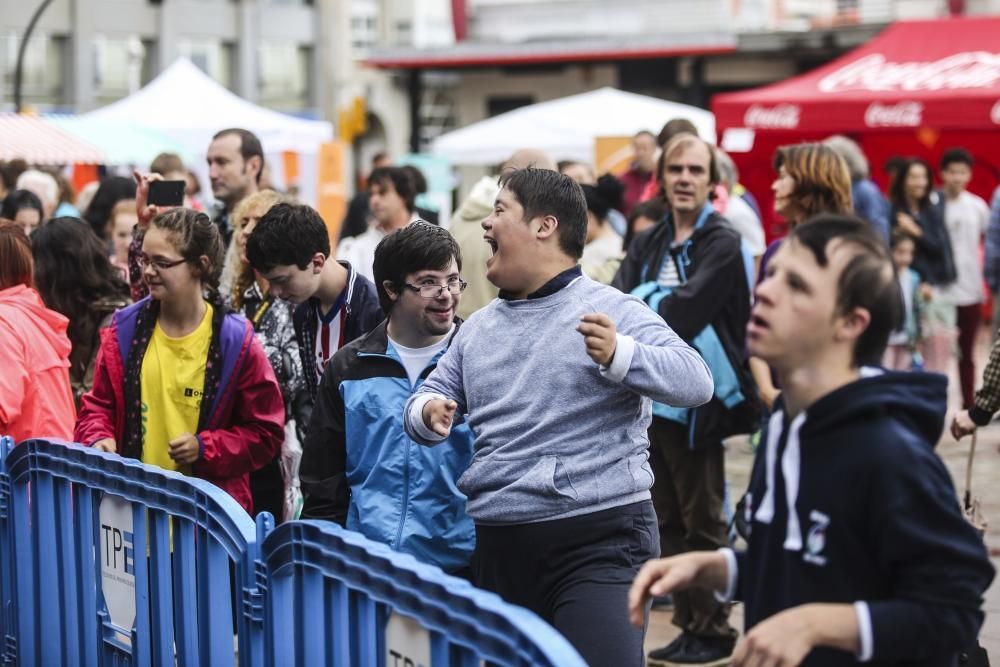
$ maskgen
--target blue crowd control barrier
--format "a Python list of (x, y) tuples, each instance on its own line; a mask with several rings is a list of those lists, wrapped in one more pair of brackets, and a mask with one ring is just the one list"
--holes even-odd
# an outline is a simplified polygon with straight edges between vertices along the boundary
[(0, 647), (0, 664), (10, 664), (16, 662), (17, 652), (16, 642), (15, 591), (13, 537), (10, 484), (6, 469), (6, 457), (14, 446), (12, 437), (5, 436), (0, 439), (0, 639), (3, 643)]
[[(239, 662), (257, 666), (263, 649), (263, 618), (257, 581), (247, 564), (256, 554), (256, 525), (227, 493), (207, 482), (73, 444), (30, 439), (5, 452), (2, 471), (10, 487), (9, 512), (14, 555), (10, 570), (0, 581), (6, 587), (8, 575), (15, 580), (16, 662), (23, 665), (173, 665), (210, 666), (235, 665), (234, 630), (238, 630)], [(240, 595), (233, 596), (231, 574), (235, 573)], [(234, 629), (233, 598), (239, 606)], [(125, 627), (113, 617), (116, 612), (126, 619)], [(135, 620), (128, 624), (131, 602)]]
[[(499, 597), (380, 544), (328, 522), (298, 521), (280, 525), (262, 539), (260, 553), (268, 583), (265, 662), (271, 665), (311, 665), (400, 667), (425, 663), (427, 667), (478, 667), (483, 661), (504, 666), (586, 667), (585, 662), (563, 637), (533, 613), (502, 601)], [(402, 614), (419, 625), (417, 635), (404, 642), (407, 648), (394, 647), (386, 637), (391, 615)]]

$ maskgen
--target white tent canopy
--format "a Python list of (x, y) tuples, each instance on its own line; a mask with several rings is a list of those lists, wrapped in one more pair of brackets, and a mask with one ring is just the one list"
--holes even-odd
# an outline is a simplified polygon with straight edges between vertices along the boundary
[(186, 58), (180, 58), (139, 91), (119, 101), (89, 113), (85, 117), (111, 121), (124, 121), (157, 130), (183, 144), (192, 154), (201, 155), (206, 151), (211, 138), (217, 131), (229, 127), (240, 127), (254, 132), (260, 139), (266, 153), (272, 154), (289, 151), (311, 154), (317, 153), (319, 144), (333, 139), (333, 128), (329, 122), (301, 119), (255, 105), (234, 94), (204, 73)]
[(568, 160), (593, 161), (595, 138), (603, 136), (631, 136), (642, 130), (657, 132), (671, 118), (685, 118), (693, 122), (701, 137), (715, 143), (715, 116), (710, 112), (696, 107), (604, 87), (598, 90), (523, 107), (470, 125), (443, 135), (433, 142), (432, 153), (450, 159), (453, 163), (471, 165), (492, 165), (504, 161), (517, 149), (530, 147), (544, 150), (555, 160)]

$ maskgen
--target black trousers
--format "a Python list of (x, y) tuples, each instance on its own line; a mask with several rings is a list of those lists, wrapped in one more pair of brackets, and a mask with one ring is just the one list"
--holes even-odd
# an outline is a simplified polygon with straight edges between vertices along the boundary
[(505, 526), (476, 525), (477, 544), (473, 562), (473, 571), (477, 585), (500, 595), (505, 601), (525, 607), (536, 613), (562, 633), (591, 667), (641, 667), (644, 663), (643, 643), (645, 632), (631, 625), (628, 620), (627, 592), (642, 563), (660, 554), (655, 512), (649, 500), (566, 519)]
[(255, 517), (264, 510), (272, 513), (276, 525), (283, 522), (284, 495), (284, 482), (280, 465), (280, 452), (276, 457), (259, 469), (251, 472), (249, 476), (249, 482)]
[[(654, 417), (649, 431), (650, 445), (650, 463), (655, 479), (651, 494), (658, 520), (661, 553), (665, 557), (698, 550), (714, 550), (728, 545), (727, 526), (723, 514), (723, 502), (725, 489), (724, 448), (721, 442), (700, 444), (695, 450), (688, 447), (686, 427), (674, 422)], [(713, 592), (702, 588), (673, 593), (674, 610), (673, 623), (687, 632), (705, 637), (733, 637), (737, 634), (728, 622), (729, 607), (716, 600)]]

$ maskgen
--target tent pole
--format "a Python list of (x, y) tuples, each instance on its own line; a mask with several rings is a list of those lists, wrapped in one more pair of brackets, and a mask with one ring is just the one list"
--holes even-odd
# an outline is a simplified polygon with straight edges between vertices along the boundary
[(43, 0), (42, 4), (37, 8), (29, 22), (19, 46), (15, 69), (14, 84), (15, 110), (18, 114), (22, 112), (22, 78), (23, 62), (28, 42), (37, 23), (45, 9), (51, 4), (52, 0)]

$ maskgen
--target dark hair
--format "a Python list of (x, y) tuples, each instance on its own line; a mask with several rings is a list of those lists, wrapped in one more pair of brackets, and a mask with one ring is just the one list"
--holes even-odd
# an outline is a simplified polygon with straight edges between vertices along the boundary
[(239, 128), (228, 128), (218, 132), (213, 136), (212, 142), (228, 135), (233, 135), (239, 137), (240, 141), (240, 152), (244, 162), (255, 156), (260, 158), (260, 168), (256, 175), (256, 183), (259, 185), (264, 168), (265, 162), (264, 154), (260, 140), (255, 134), (245, 129)]
[(903, 316), (903, 303), (899, 284), (895, 277), (892, 261), (884, 242), (867, 222), (850, 215), (823, 214), (795, 227), (788, 238), (810, 249), (820, 267), (827, 267), (829, 243), (836, 240), (850, 245), (854, 254), (838, 277), (836, 311), (841, 316), (856, 308), (863, 308), (869, 312), (870, 322), (855, 344), (853, 359), (854, 366), (879, 364), (890, 334), (900, 326)]
[(294, 265), (302, 271), (307, 267), (316, 253), (330, 257), (330, 242), (328, 229), (316, 210), (305, 204), (280, 203), (271, 207), (254, 228), (247, 241), (247, 257), (251, 266), (260, 273), (267, 273), (277, 266)]
[(374, 183), (384, 187), (391, 185), (395, 191), (403, 200), (408, 210), (412, 212), (415, 206), (416, 186), (410, 174), (402, 167), (389, 166), (376, 168), (370, 173), (367, 184), (369, 189)]
[(416, 194), (422, 194), (428, 192), (428, 183), (422, 171), (413, 165), (402, 165), (401, 169), (405, 171), (409, 176), (413, 184), (414, 188)]
[(650, 131), (645, 129), (639, 131), (633, 135), (633, 139), (637, 139), (641, 136), (647, 136), (656, 141), (656, 135)]
[(675, 118), (668, 121), (663, 127), (657, 136), (656, 140), (659, 147), (662, 148), (666, 146), (674, 136), (682, 133), (686, 133), (698, 136), (698, 131), (693, 122), (685, 118)]
[(157, 155), (150, 164), (150, 172), (164, 175), (175, 172), (187, 172), (181, 157), (174, 153), (164, 152)]
[(897, 228), (893, 228), (890, 234), (890, 241), (889, 245), (890, 249), (895, 249), (900, 243), (908, 241), (913, 243), (917, 242), (915, 238), (898, 227)]
[(38, 197), (31, 191), (22, 189), (9, 192), (0, 206), (0, 217), (10, 220), (14, 220), (18, 211), (25, 209), (33, 209), (39, 212), (40, 218), (44, 221), (44, 215), (42, 203)]
[(374, 280), (382, 310), (390, 317), (394, 303), (389, 297), (383, 285), (383, 281), (388, 281), (396, 287), (397, 292), (401, 291), (407, 275), (426, 270), (446, 270), (454, 258), (460, 272), (462, 267), (461, 251), (457, 242), (447, 230), (427, 222), (418, 221), (391, 233), (381, 240), (375, 250), (373, 269)]
[(87, 315), (94, 303), (106, 298), (128, 299), (129, 287), (109, 259), (106, 246), (83, 220), (73, 217), (59, 217), (40, 227), (32, 233), (31, 239), (36, 286), (46, 306), (66, 316), (69, 320), (68, 334), (74, 345), (84, 343)]
[(537, 217), (550, 215), (558, 219), (558, 232), (559, 246), (565, 254), (576, 260), (581, 257), (586, 240), (587, 225), (586, 202), (581, 186), (567, 176), (551, 170), (528, 167), (521, 169), (509, 170), (499, 177), (499, 185), (511, 192), (523, 209), (523, 220), (527, 222)]
[(927, 208), (930, 204), (934, 182), (932, 169), (929, 163), (919, 157), (909, 157), (902, 160), (890, 185), (888, 194), (891, 204), (904, 209), (907, 205), (906, 190), (905, 183), (910, 170), (915, 165), (923, 168), (927, 176), (927, 189), (920, 201), (919, 206), (921, 210)]
[(632, 208), (627, 217), (627, 227), (625, 236), (623, 240), (623, 247), (627, 250), (632, 240), (636, 235), (634, 224), (638, 218), (643, 217), (658, 222), (664, 218), (667, 212), (664, 201), (660, 198), (654, 198), (638, 204)]
[(592, 186), (587, 184), (581, 185), (586, 201), (587, 209), (592, 212), (603, 225), (610, 210), (621, 208), (621, 200), (624, 193), (624, 185), (614, 176), (610, 174), (604, 174), (597, 181), (596, 185)]
[(29, 287), (34, 287), (33, 268), (33, 260), (30, 241), (24, 231), (23, 227), (10, 220), (0, 220), (0, 291), (18, 285)]
[(12, 190), (16, 188), (16, 184), (19, 177), (22, 173), (28, 170), (28, 163), (23, 159), (19, 158), (15, 158), (5, 162), (0, 165), (0, 177), (6, 190)]
[(944, 171), (950, 164), (957, 163), (961, 163), (966, 165), (971, 168), (974, 164), (974, 159), (969, 151), (962, 147), (953, 147), (944, 151), (940, 160), (940, 169)]
[[(219, 292), (219, 283), (224, 261), (225, 249), (219, 229), (205, 213), (180, 207), (171, 209), (154, 217), (150, 225), (171, 235), (178, 253), (189, 263), (195, 267), (211, 301), (216, 304), (222, 304)], [(201, 256), (207, 257), (207, 264), (200, 263)]]
[(113, 209), (120, 200), (135, 199), (136, 195), (136, 185), (134, 179), (117, 176), (109, 176), (102, 180), (87, 209), (83, 213), (83, 217), (91, 226), (98, 238), (103, 239), (108, 239), (108, 227)]
[(846, 162), (840, 154), (831, 147), (822, 143), (802, 143), (779, 147), (774, 155), (774, 170), (779, 171), (783, 167), (796, 183), (790, 199), (800, 215), (797, 219), (802, 220), (824, 213), (851, 214), (853, 207), (851, 174)]
[(883, 167), (883, 172), (890, 177), (894, 176), (902, 167), (905, 162), (907, 162), (907, 158), (897, 155), (893, 155), (884, 162)]

